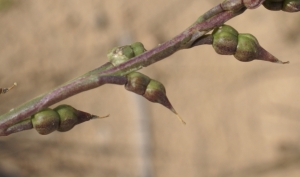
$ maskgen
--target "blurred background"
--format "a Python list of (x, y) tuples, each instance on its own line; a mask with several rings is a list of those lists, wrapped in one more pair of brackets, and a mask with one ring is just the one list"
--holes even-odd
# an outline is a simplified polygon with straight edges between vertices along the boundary
[[(65, 133), (54, 132), (46, 136), (41, 136), (34, 130), (27, 131), (0, 138), (0, 177), (44, 176), (69, 177), (94, 176), (117, 177), (163, 177), (167, 176), (210, 177), (293, 177), (300, 176), (300, 103), (299, 95), (300, 79), (300, 62), (299, 58), (300, 36), (300, 13), (293, 14), (267, 11), (263, 6), (255, 10), (250, 10), (226, 23), (233, 26), (241, 33), (251, 33), (257, 37), (261, 45), (283, 61), (291, 61), (287, 66), (260, 61), (244, 63), (238, 61), (232, 56), (221, 56), (216, 54), (211, 46), (203, 46), (178, 52), (168, 58), (140, 71), (162, 82), (167, 90), (167, 95), (175, 108), (187, 123), (186, 127), (180, 123), (174, 114), (160, 105), (148, 102), (143, 98), (125, 90), (123, 86), (108, 85), (82, 93), (59, 103), (70, 104), (78, 109), (101, 116), (110, 114), (110, 118), (90, 121), (79, 125)], [(106, 52), (113, 47), (141, 40), (148, 50), (172, 38), (190, 25), (204, 12), (221, 2), (221, 0), (169, 0), (165, 1), (151, 0), (63, 0), (42, 1), (30, 0), (0, 0), (0, 87), (7, 87), (17, 82), (18, 86), (6, 94), (0, 96), (0, 113), (2, 114), (32, 98), (48, 91), (71, 79), (83, 74), (107, 62)]]

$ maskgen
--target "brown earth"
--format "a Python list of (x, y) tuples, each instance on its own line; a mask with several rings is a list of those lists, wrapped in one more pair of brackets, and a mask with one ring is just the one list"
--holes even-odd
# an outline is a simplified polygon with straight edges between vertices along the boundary
[[(261, 7), (256, 10), (250, 10), (227, 23), (233, 25), (238, 31), (255, 35), (265, 48), (284, 61), (289, 60), (290, 65), (281, 65), (258, 61), (247, 63), (238, 62), (233, 56), (218, 56), (210, 46), (203, 46), (179, 52), (169, 58), (142, 70), (147, 75), (164, 83), (167, 89), (168, 96), (174, 106), (187, 123), (184, 127), (170, 111), (160, 105), (147, 102), (142, 98), (126, 91), (122, 86), (108, 85), (77, 95), (62, 102), (91, 113), (99, 115), (110, 114), (110, 118), (86, 122), (65, 133), (56, 132), (46, 136), (41, 136), (34, 130), (23, 132), (0, 138), (0, 176), (63, 177), (100, 176), (111, 177), (178, 176), (197, 177), (300, 177), (300, 100), (298, 96), (300, 68), (299, 52), (300, 40), (300, 13), (290, 14), (282, 12), (271, 12)], [(6, 87), (15, 82), (19, 84), (17, 88), (6, 94), (0, 96), (0, 114), (69, 80), (97, 67), (107, 61), (106, 52), (112, 47), (140, 40), (149, 49), (171, 38), (186, 28), (200, 15), (221, 1), (171, 0), (166, 1), (150, 0), (141, 1), (137, 0), (122, 1), (118, 0), (91, 0), (81, 1), (77, 0), (27, 1), (15, 0), (0, 7), (0, 87)]]

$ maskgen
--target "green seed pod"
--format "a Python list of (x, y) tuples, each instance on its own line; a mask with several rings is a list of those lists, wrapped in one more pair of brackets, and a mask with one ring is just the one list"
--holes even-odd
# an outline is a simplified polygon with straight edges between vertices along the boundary
[(132, 44), (131, 45), (132, 50), (133, 48), (134, 56), (137, 56), (145, 52), (147, 50), (143, 47), (145, 46), (140, 42), (136, 42)]
[(68, 105), (61, 105), (57, 107), (53, 110), (55, 111), (59, 114), (60, 118), (60, 123), (58, 128), (57, 131), (63, 132), (68, 131), (73, 128), (77, 123), (78, 125), (78, 111), (72, 107)]
[(39, 134), (45, 135), (50, 133), (54, 131), (58, 128), (60, 120), (60, 118), (58, 114), (54, 111), (48, 108), (47, 108), (33, 115), (32, 122), (33, 126)]
[(155, 80), (151, 80), (149, 84), (148, 83), (147, 88), (143, 96), (147, 99), (152, 102), (159, 103), (161, 104), (170, 110), (175, 114), (176, 114), (178, 119), (184, 124), (186, 124), (185, 122), (179, 115), (173, 107), (168, 98), (166, 95), (166, 90), (162, 83), (159, 82)]
[(133, 92), (137, 94), (142, 95), (145, 93), (147, 86), (151, 80), (148, 76), (145, 75), (138, 72), (132, 72), (126, 76), (128, 80), (128, 81), (125, 85), (125, 89), (127, 89), (129, 91)]
[(230, 26), (226, 25), (224, 25), (220, 27), (215, 29), (212, 34), (214, 38), (213, 39), (213, 47), (218, 54), (225, 55), (233, 55), (236, 51), (236, 47), (238, 43), (238, 33), (235, 29)]
[(112, 49), (112, 50), (108, 52), (107, 56), (110, 62), (115, 66), (119, 65), (120, 64), (125, 62), (131, 58), (134, 57), (134, 53), (132, 48), (128, 45), (124, 46), (118, 47)]
[(109, 60), (112, 64), (112, 65), (116, 66), (127, 61), (132, 58), (141, 54), (146, 51), (146, 50), (143, 45), (143, 44), (139, 42), (132, 43), (134, 44), (124, 46), (116, 47), (111, 50), (107, 53), (107, 56)]
[[(43, 135), (49, 134), (50, 133), (56, 130), (62, 132), (68, 131), (70, 130), (76, 125), (94, 118), (104, 118), (109, 116), (100, 117), (78, 110), (68, 105), (61, 105), (52, 110), (52, 109), (48, 108), (43, 110), (35, 114), (31, 117), (32, 127), (30, 128), (34, 128), (38, 131), (37, 132)], [(13, 133), (19, 131), (20, 127), (25, 126), (27, 130), (31, 126), (26, 122), (21, 122), (16, 124), (10, 129), (11, 133)]]
[(133, 72), (127, 75), (127, 83), (125, 84), (125, 88), (130, 91), (135, 93), (141, 95), (150, 101), (155, 103), (159, 103), (161, 104), (176, 114), (180, 121), (185, 124), (185, 123), (182, 119), (177, 113), (171, 104), (166, 95), (166, 90), (162, 83), (159, 82), (155, 80), (151, 79), (147, 76), (137, 72)]
[(166, 96), (166, 92), (165, 88), (162, 83), (159, 82), (155, 80), (151, 80), (147, 86), (146, 90), (143, 96), (147, 99), (152, 102), (154, 102), (162, 104), (166, 102), (168, 100)]
[[(213, 39), (210, 43), (218, 54), (225, 55), (234, 55), (234, 57), (240, 61), (246, 62), (251, 61), (255, 59), (267, 61), (284, 64), (289, 62), (283, 62), (279, 60), (259, 45), (258, 41), (257, 40), (253, 35), (249, 34), (238, 34), (238, 33), (235, 29), (230, 26), (226, 25), (223, 25), (215, 29), (211, 35)], [(201, 45), (201, 43), (198, 44)]]
[(258, 59), (259, 49), (260, 47), (257, 40), (253, 35), (249, 34), (240, 34), (238, 37), (238, 43), (236, 52), (234, 55), (234, 57), (240, 61), (246, 62), (251, 61), (255, 59)]
[(89, 120), (96, 118), (105, 118), (109, 116), (109, 115), (101, 117), (93, 115), (76, 109), (68, 105), (61, 105), (53, 109), (47, 108), (42, 110), (28, 118), (17, 123), (11, 126), (6, 129), (6, 133), (7, 135), (18, 132), (30, 129), (35, 128), (39, 134), (45, 135), (57, 130), (61, 132), (69, 131), (71, 129), (76, 125)]

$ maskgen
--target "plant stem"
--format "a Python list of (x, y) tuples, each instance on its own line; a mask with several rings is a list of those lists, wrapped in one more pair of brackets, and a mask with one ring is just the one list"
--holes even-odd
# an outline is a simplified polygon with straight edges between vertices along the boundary
[(109, 63), (107, 63), (98, 68), (87, 73), (60, 86), (49, 92), (39, 96), (33, 99), (1, 116), (0, 117), (0, 136), (6, 135), (6, 129), (21, 121), (26, 119), (33, 114), (56, 103), (81, 92), (93, 89), (107, 83), (123, 85), (127, 82), (125, 75), (131, 72), (141, 69), (165, 58), (171, 55), (181, 49), (188, 49), (193, 43), (193, 42), (211, 30), (221, 25), (230, 19), (244, 12), (247, 8), (243, 8), (238, 11), (224, 11), (219, 4), (210, 10), (199, 18), (196, 22), (184, 31), (172, 39), (152, 49), (117, 66), (113, 66)]

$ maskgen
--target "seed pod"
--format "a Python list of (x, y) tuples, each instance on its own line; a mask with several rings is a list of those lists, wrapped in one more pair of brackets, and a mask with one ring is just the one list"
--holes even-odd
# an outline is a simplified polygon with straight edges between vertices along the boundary
[(125, 85), (125, 89), (127, 89), (127, 90), (135, 93), (140, 95), (144, 95), (145, 92), (147, 88), (147, 85), (150, 83), (151, 79), (147, 76), (138, 72), (132, 72), (126, 76), (128, 81), (127, 82)]
[[(53, 109), (47, 108), (31, 116), (32, 126), (31, 128), (35, 128), (39, 134), (45, 135), (50, 133), (56, 130), (62, 132), (68, 131), (70, 130), (76, 125), (94, 118), (104, 118), (109, 116), (100, 117), (81, 111), (77, 110), (74, 108), (68, 105), (61, 105)], [(27, 130), (30, 127), (27, 122), (20, 122), (20, 124), (16, 124), (7, 131), (12, 131), (9, 133), (13, 133), (19, 131), (19, 127), (26, 126)]]
[(287, 12), (296, 12), (300, 11), (300, 0), (266, 0), (263, 4), (265, 8), (269, 9), (267, 10), (277, 11), (281, 10)]
[(234, 57), (240, 61), (246, 62), (251, 61), (258, 58), (259, 56), (259, 47), (260, 47), (257, 40), (253, 35), (249, 34), (240, 34), (238, 37), (238, 43)]
[(60, 124), (58, 128), (57, 129), (58, 131), (63, 132), (68, 131), (73, 128), (77, 123), (78, 125), (78, 111), (72, 107), (68, 105), (61, 105), (57, 107), (53, 110), (55, 111), (59, 114), (60, 118)]
[(239, 33), (233, 28), (227, 25), (224, 25), (220, 27), (215, 29), (212, 34), (213, 34), (214, 38), (213, 39), (213, 47), (218, 54), (225, 55), (233, 55), (236, 51), (236, 47), (238, 43), (238, 37)]
[(107, 56), (110, 62), (115, 66), (119, 65), (119, 64), (123, 63), (132, 58), (141, 54), (146, 51), (146, 50), (141, 42), (137, 42), (130, 45), (120, 46), (121, 47), (116, 47), (110, 50), (107, 54)]
[[(174, 113), (175, 113), (181, 122), (185, 124), (185, 123), (175, 110), (168, 99), (166, 95), (166, 91), (163, 85), (159, 82), (151, 79), (147, 76), (137, 72), (132, 72), (127, 75), (127, 82), (125, 85), (125, 89), (128, 89), (127, 90), (135, 93), (141, 95), (147, 99), (152, 102), (159, 103), (166, 107)], [(142, 43), (138, 42), (137, 42), (135, 43), (134, 43), (129, 46), (123, 46), (112, 49), (107, 55), (111, 63), (115, 66), (120, 64), (130, 59), (131, 58), (139, 55), (146, 51)]]
[(126, 89), (137, 94), (141, 95), (150, 101), (155, 103), (159, 103), (161, 104), (176, 114), (180, 121), (185, 124), (185, 123), (175, 110), (168, 99), (166, 95), (166, 90), (162, 83), (159, 82), (155, 80), (151, 79), (147, 76), (137, 72), (134, 72), (127, 75), (128, 82), (125, 85), (125, 89)]
[(125, 62), (131, 58), (134, 57), (134, 53), (132, 49), (128, 44), (127, 46), (123, 46), (114, 48), (107, 54), (107, 58), (108, 57), (110, 62), (115, 66), (116, 66), (124, 62)]
[(132, 44), (131, 45), (131, 46), (134, 52), (134, 56), (137, 56), (145, 52), (147, 50), (143, 47), (145, 46), (140, 42), (136, 42)]
[(238, 33), (235, 29), (230, 26), (226, 25), (222, 25), (214, 30), (212, 34), (213, 38), (212, 46), (218, 54), (227, 55), (234, 55), (234, 57), (240, 61), (247, 62), (257, 59), (259, 60), (263, 60), (278, 63), (284, 64), (289, 62), (283, 62), (279, 60), (268, 52), (263, 48), (260, 46), (257, 40), (253, 35), (249, 34), (238, 34)]
[(11, 87), (7, 88), (0, 88), (0, 94), (4, 94), (16, 86), (17, 86), (17, 83), (14, 83)]
[(57, 129), (59, 125), (60, 119), (59, 115), (54, 111), (49, 108), (47, 108), (35, 114), (32, 119), (33, 128), (35, 128), (38, 133), (44, 135), (51, 133)]

